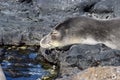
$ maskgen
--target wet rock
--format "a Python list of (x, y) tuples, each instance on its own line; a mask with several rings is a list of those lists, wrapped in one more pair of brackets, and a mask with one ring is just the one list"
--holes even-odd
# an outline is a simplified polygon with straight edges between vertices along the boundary
[(14, 78), (17, 77), (15, 78), (20, 77), (26, 77), (31, 76), (29, 74), (25, 74), (16, 70), (10, 69), (9, 68), (7, 72), (9, 73), (6, 73), (8, 77), (9, 76)]
[[(35, 78), (35, 80), (39, 78), (40, 78), (41, 80), (42, 76), (46, 76), (49, 75), (49, 71), (44, 70), (36, 59), (37, 55), (38, 46), (30, 46), (32, 47), (23, 45), (16, 46), (13, 46), (9, 45), (10, 46), (2, 46), (1, 48), (1, 52), (0, 56), (1, 62), (0, 62), (4, 72), (7, 80), (15, 80), (13, 79), (28, 80), (26, 79), (31, 80), (29, 79), (34, 80)], [(45, 62), (44, 64), (46, 64)], [(54, 75), (56, 75), (55, 73)]]

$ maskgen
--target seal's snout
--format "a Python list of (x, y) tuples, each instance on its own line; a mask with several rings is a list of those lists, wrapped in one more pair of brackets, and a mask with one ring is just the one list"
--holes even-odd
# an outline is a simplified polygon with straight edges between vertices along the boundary
[(43, 48), (49, 48), (50, 47), (50, 43), (49, 45), (50, 41), (48, 37), (49, 36), (44, 36), (40, 41), (40, 46)]
[(46, 37), (45, 37), (41, 39), (40, 44), (40, 45), (46, 43)]

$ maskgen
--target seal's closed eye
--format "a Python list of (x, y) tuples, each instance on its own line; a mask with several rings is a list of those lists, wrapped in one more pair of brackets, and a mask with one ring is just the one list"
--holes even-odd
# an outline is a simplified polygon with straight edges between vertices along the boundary
[(54, 30), (50, 33), (53, 34), (58, 34), (59, 32), (55, 30)]

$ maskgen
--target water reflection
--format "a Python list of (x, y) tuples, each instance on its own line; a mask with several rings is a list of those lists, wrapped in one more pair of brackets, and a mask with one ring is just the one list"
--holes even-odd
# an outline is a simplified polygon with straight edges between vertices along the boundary
[(1, 48), (1, 55), (0, 53), (1, 60), (1, 64), (7, 80), (40, 80), (41, 77), (49, 74), (49, 72), (43, 69), (41, 66), (35, 59), (37, 56), (37, 52), (33, 50), (28, 50), (12, 49), (10, 48), (9, 50), (8, 47), (6, 48)]

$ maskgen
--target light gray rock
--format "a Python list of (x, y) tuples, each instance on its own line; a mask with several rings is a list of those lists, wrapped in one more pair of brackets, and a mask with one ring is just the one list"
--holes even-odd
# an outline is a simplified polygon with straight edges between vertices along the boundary
[(0, 66), (0, 80), (6, 80), (6, 78), (2, 69), (1, 64)]

